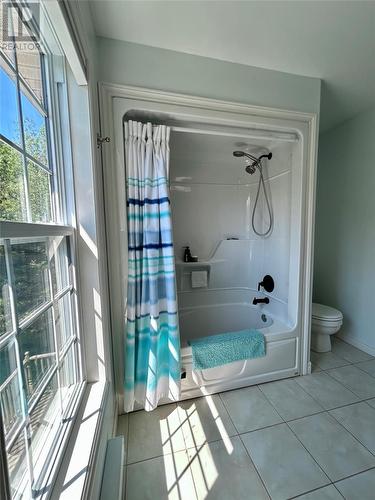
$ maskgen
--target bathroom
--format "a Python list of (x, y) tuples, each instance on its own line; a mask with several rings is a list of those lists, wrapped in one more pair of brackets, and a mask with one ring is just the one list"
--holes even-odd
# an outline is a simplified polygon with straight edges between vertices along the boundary
[(375, 1), (247, 1), (15, 0), (1, 5), (0, 76), (0, 478), (0, 499), (244, 500), (374, 500), (375, 481), (375, 309), (373, 305), (375, 208), (373, 203), (375, 106)]

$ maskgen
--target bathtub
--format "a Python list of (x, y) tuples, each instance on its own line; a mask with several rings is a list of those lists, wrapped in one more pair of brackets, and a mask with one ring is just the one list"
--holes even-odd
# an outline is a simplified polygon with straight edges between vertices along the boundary
[[(186, 292), (180, 292), (178, 297), (179, 305), (179, 318), (181, 342), (181, 361), (182, 365), (181, 388), (181, 399), (185, 399), (242, 387), (297, 375), (299, 374), (299, 338), (297, 329), (276, 317), (272, 313), (272, 297), (270, 297), (270, 305), (252, 305), (251, 299), (255, 294), (259, 297), (261, 293), (248, 290), (232, 290), (206, 290), (192, 293)], [(191, 348), (188, 344), (188, 340), (193, 340), (201, 337), (240, 330), (254, 328), (259, 330), (264, 334), (266, 342), (266, 356), (262, 358), (243, 360), (204, 370), (193, 371)]]

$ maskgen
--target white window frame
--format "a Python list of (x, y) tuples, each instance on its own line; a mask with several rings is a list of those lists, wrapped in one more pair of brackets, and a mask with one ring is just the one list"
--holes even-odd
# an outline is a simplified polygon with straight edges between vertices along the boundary
[[(37, 486), (43, 491), (43, 485), (51, 485), (46, 493), (41, 496), (48, 496), (52, 490), (53, 478), (56, 474), (63, 457), (73, 425), (82, 401), (86, 385), (86, 374), (83, 344), (79, 326), (79, 304), (78, 283), (77, 240), (72, 161), (66, 75), (64, 66), (65, 62), (64, 55), (59, 56), (54, 55), (47, 49), (44, 58), (46, 63), (44, 76), (48, 101), (46, 105), (48, 110), (49, 130), (47, 134), (49, 145), (50, 166), (55, 168), (52, 172), (52, 180), (54, 188), (51, 192), (52, 215), (55, 222), (49, 224), (41, 223), (0, 221), (0, 240), (9, 248), (11, 240), (62, 236), (69, 239), (72, 272), (70, 285), (59, 292), (57, 296), (33, 313), (34, 317), (53, 306), (55, 299), (71, 293), (72, 313), (76, 335), (65, 345), (60, 360), (66, 359), (65, 355), (75, 342), (76, 346), (78, 375), (79, 383), (64, 415), (64, 419), (54, 443), (53, 453), (49, 454), (49, 464), (43, 471), (43, 475), (37, 479)], [(58, 46), (59, 52), (63, 54), (48, 20), (43, 4), (40, 10), (44, 31), (43, 48), (48, 48), (49, 42)], [(44, 389), (57, 371), (60, 366), (56, 366), (44, 380), (42, 389)], [(0, 345), (3, 346), (16, 332), (12, 332), (0, 338)], [(19, 321), (13, 317), (17, 327)], [(69, 131), (65, 136), (62, 131)], [(40, 390), (39, 398), (44, 391)], [(12, 143), (5, 141), (12, 147)]]

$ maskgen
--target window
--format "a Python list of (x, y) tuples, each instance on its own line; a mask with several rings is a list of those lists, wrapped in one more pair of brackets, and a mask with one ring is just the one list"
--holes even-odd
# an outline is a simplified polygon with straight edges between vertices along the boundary
[[(71, 198), (72, 186), (68, 185), (62, 153), (69, 139), (61, 136), (61, 116), (65, 92), (63, 59), (57, 43), (47, 25), (41, 37), (36, 36), (35, 17), (27, 23), (19, 4), (10, 4), (6, 15), (2, 4), (0, 63), (0, 368), (0, 405), (3, 420), (9, 481), (13, 498), (35, 498), (45, 487), (51, 464), (58, 456), (66, 426), (71, 419), (81, 393), (83, 379), (77, 320), (77, 297), (75, 280), (74, 228), (68, 225), (67, 200)], [(20, 29), (29, 39), (28, 43), (19, 42), (16, 36)]]

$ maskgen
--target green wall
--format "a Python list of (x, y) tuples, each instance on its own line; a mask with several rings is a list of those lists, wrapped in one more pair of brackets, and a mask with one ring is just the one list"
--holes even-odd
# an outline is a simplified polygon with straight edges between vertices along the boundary
[(344, 325), (342, 329), (342, 337), (375, 355), (375, 169), (375, 109), (361, 114), (330, 131), (321, 135), (319, 144), (316, 219), (314, 290), (314, 300), (340, 309), (344, 315)]
[(320, 108), (320, 79), (300, 76), (276, 71), (268, 70), (162, 49), (104, 38), (97, 38), (99, 81), (146, 87), (161, 90), (245, 103), (263, 106), (318, 113)]

